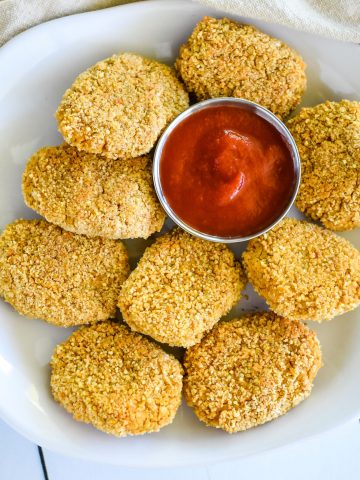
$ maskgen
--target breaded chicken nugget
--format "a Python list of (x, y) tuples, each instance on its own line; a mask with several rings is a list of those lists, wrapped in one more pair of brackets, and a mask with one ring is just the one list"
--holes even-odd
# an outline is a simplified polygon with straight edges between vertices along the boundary
[(69, 326), (95, 322), (114, 316), (116, 311), (116, 303), (122, 284), (129, 274), (128, 256), (124, 245), (119, 241), (97, 238), (93, 239), (67, 232), (43, 220), (18, 220), (8, 225), (0, 237), (0, 295), (21, 314), (33, 318), (39, 318), (58, 326)]
[(241, 290), (245, 287), (246, 281), (239, 263), (235, 261), (234, 255), (225, 245), (208, 242), (185, 233), (179, 229), (175, 230), (157, 239), (153, 245), (147, 248), (136, 269), (132, 272), (122, 288), (119, 300), (119, 306), (125, 320), (133, 330), (149, 335), (159, 341), (175, 346), (189, 347), (199, 341), (202, 337), (222, 316), (226, 314), (239, 299)]
[(256, 102), (269, 109), (280, 118), (286, 117), (299, 103), (306, 86), (305, 65), (299, 54), (279, 40), (271, 37), (252, 26), (239, 24), (226, 18), (220, 19), (206, 17), (198, 23), (186, 43), (180, 49), (180, 53), (175, 65), (189, 92), (194, 92), (198, 100), (216, 97), (239, 97)]
[(245, 430), (272, 420), (284, 414), (310, 395), (314, 378), (322, 364), (320, 346), (314, 332), (308, 329), (302, 322), (289, 320), (278, 316), (271, 312), (262, 312), (248, 315), (228, 322), (221, 322), (198, 344), (188, 350), (185, 355), (184, 364), (185, 369), (184, 390), (186, 401), (194, 410), (199, 419), (208, 425), (233, 433)]
[(166, 353), (157, 345), (139, 334), (130, 331), (127, 327), (111, 322), (103, 322), (77, 330), (62, 344), (57, 346), (51, 361), (51, 388), (54, 398), (78, 421), (90, 423), (98, 429), (117, 436), (136, 435), (157, 431), (164, 426), (171, 423), (181, 402), (182, 380), (183, 369), (180, 363), (173, 356)]
[(97, 155), (80, 152), (75, 148), (65, 144), (57, 147), (44, 147), (32, 156), (23, 175), (23, 191), (25, 203), (51, 222), (69, 231), (90, 236), (100, 236), (110, 238), (147, 238), (153, 233), (161, 230), (165, 219), (165, 215), (157, 199), (152, 183), (151, 160), (148, 156), (116, 161)]
[(326, 102), (310, 108), (303, 108), (300, 113), (288, 122), (288, 126), (297, 144), (301, 158), (302, 172), (302, 179), (296, 202), (297, 207), (306, 215), (315, 220), (319, 220), (328, 228), (334, 230), (349, 230), (360, 226), (360, 102), (343, 101), (339, 102)]
[(278, 314), (293, 320), (314, 320), (320, 322), (354, 309), (360, 302), (360, 252), (345, 239), (321, 227), (302, 221), (286, 218), (269, 232), (257, 238), (250, 241), (243, 255), (244, 266), (249, 280), (257, 292), (264, 297), (270, 308)]
[(80, 150), (103, 155), (109, 158), (119, 158), (136, 157), (149, 152), (168, 123), (189, 105), (188, 95), (170, 67), (160, 63), (132, 53), (122, 53), (99, 62), (78, 76), (71, 87), (66, 91), (56, 113), (59, 129), (67, 142)]

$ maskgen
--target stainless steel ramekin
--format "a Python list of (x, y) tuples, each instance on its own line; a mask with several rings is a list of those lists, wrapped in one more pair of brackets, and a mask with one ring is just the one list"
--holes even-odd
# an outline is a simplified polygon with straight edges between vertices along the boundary
[[(207, 100), (197, 103), (190, 107), (175, 118), (169, 126), (165, 129), (156, 146), (153, 163), (153, 178), (156, 192), (159, 200), (167, 215), (180, 227), (191, 234), (213, 242), (231, 243), (247, 241), (263, 234), (273, 228), (287, 213), (293, 204), (297, 194), (300, 182), (301, 174), (301, 167), (299, 154), (294, 140), (286, 126), (272, 112), (256, 103), (244, 99), (229, 97), (222, 97)], [(276, 220), (270, 225), (264, 229), (254, 234), (242, 237), (224, 237), (208, 234), (195, 229), (183, 221), (172, 209), (163, 193), (161, 184), (160, 173), (160, 166), (161, 158), (164, 146), (171, 132), (185, 119), (196, 112), (211, 107), (224, 105), (239, 106), (243, 109), (253, 112), (267, 121), (280, 133), (288, 147), (293, 161), (295, 174), (296, 178), (292, 195), (288, 204)]]

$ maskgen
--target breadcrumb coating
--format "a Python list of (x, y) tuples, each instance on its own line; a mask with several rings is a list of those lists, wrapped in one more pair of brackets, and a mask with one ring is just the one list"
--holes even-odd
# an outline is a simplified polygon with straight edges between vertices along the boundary
[(243, 255), (243, 262), (249, 280), (257, 292), (264, 297), (270, 308), (278, 314), (293, 320), (313, 320), (318, 321), (329, 320), (336, 316), (353, 309), (360, 303), (360, 253), (350, 242), (319, 226), (294, 219), (286, 218), (271, 231), (257, 238), (250, 241)]
[(124, 245), (119, 241), (104, 239), (98, 237), (93, 239), (67, 232), (56, 226), (42, 220), (18, 220), (8, 225), (0, 237), (0, 295), (21, 314), (33, 318), (38, 318), (59, 326), (70, 326), (95, 322), (115, 316), (117, 299), (122, 284), (129, 274), (128, 256)]
[(236, 262), (233, 254), (225, 245), (208, 242), (185, 233), (178, 228), (155, 240), (154, 244), (147, 248), (136, 269), (132, 272), (122, 288), (119, 300), (119, 306), (125, 320), (133, 330), (149, 335), (159, 341), (175, 346), (188, 347), (200, 341), (205, 332), (212, 328), (212, 326), (236, 304), (246, 283), (240, 264)]
[(176, 116), (188, 107), (189, 103), (188, 95), (172, 69), (168, 66), (132, 53), (122, 53), (99, 62), (78, 76), (71, 87), (65, 92), (56, 114), (59, 129), (67, 143), (89, 153), (101, 154), (112, 159), (119, 158), (137, 157), (149, 152), (164, 128)]
[(214, 97), (239, 97), (256, 102), (269, 109), (280, 118), (284, 118), (299, 104), (306, 85), (305, 64), (299, 54), (278, 39), (273, 38), (250, 25), (243, 25), (226, 18), (220, 19), (205, 16), (196, 26), (186, 43), (180, 49), (180, 53), (175, 65), (189, 92), (194, 92), (198, 100), (202, 100)]
[(343, 100), (339, 102), (326, 102), (310, 108), (303, 108), (298, 115), (288, 122), (288, 127), (294, 138), (300, 153), (302, 169), (302, 180), (296, 202), (297, 207), (306, 215), (315, 220), (319, 220), (329, 229), (339, 231), (350, 230), (360, 226), (360, 102)]
[(75, 148), (65, 144), (57, 147), (44, 147), (31, 157), (24, 172), (22, 185), (25, 203), (51, 222), (69, 231), (93, 237), (98, 236), (115, 239), (122, 238), (147, 238), (153, 233), (161, 230), (165, 219), (165, 215), (156, 196), (152, 182), (151, 161), (148, 156), (116, 161), (97, 155), (80, 152)]
[(51, 360), (51, 388), (54, 399), (58, 402), (78, 421), (90, 423), (99, 430), (121, 437), (159, 431), (159, 429), (171, 423), (181, 402), (182, 381), (183, 371), (181, 364), (171, 355), (164, 352), (159, 346), (138, 334), (130, 331), (127, 327), (111, 322), (104, 322), (87, 327), (83, 327), (75, 332), (62, 344), (57, 346)]
[(184, 364), (185, 369), (184, 390), (186, 401), (194, 410), (199, 419), (208, 425), (233, 433), (245, 430), (272, 420), (284, 414), (311, 394), (313, 381), (322, 364), (320, 346), (315, 333), (301, 322), (288, 320), (270, 312), (259, 312), (226, 322), (221, 322), (198, 344), (188, 350), (185, 355)]

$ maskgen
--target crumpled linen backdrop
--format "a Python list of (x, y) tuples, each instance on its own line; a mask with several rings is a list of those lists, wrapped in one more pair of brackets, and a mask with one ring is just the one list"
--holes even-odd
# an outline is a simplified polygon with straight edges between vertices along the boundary
[(272, 23), (284, 25), (295, 29), (312, 33), (335, 39), (360, 43), (360, 0), (198, 0), (203, 4), (214, 7), (218, 7), (227, 12), (258, 19)]
[[(193, 0), (203, 4), (221, 9), (227, 12), (289, 26), (296, 29), (313, 33), (340, 40), (360, 43), (360, 0)], [(0, 46), (16, 34), (44, 21), (71, 14), (98, 9), (131, 2), (131, 0), (0, 0)]]

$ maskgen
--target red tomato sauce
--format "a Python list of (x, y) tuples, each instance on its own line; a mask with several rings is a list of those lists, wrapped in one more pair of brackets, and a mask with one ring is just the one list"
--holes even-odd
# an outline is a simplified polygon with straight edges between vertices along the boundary
[(217, 106), (205, 108), (191, 115), (180, 123), (170, 134), (164, 146), (160, 161), (160, 177), (163, 193), (173, 211), (187, 224), (201, 232), (217, 236), (231, 237), (252, 235), (271, 225), (285, 209), (291, 199), (296, 179), (291, 153), (281, 134), (268, 122), (254, 113), (238, 107), (230, 106)]

